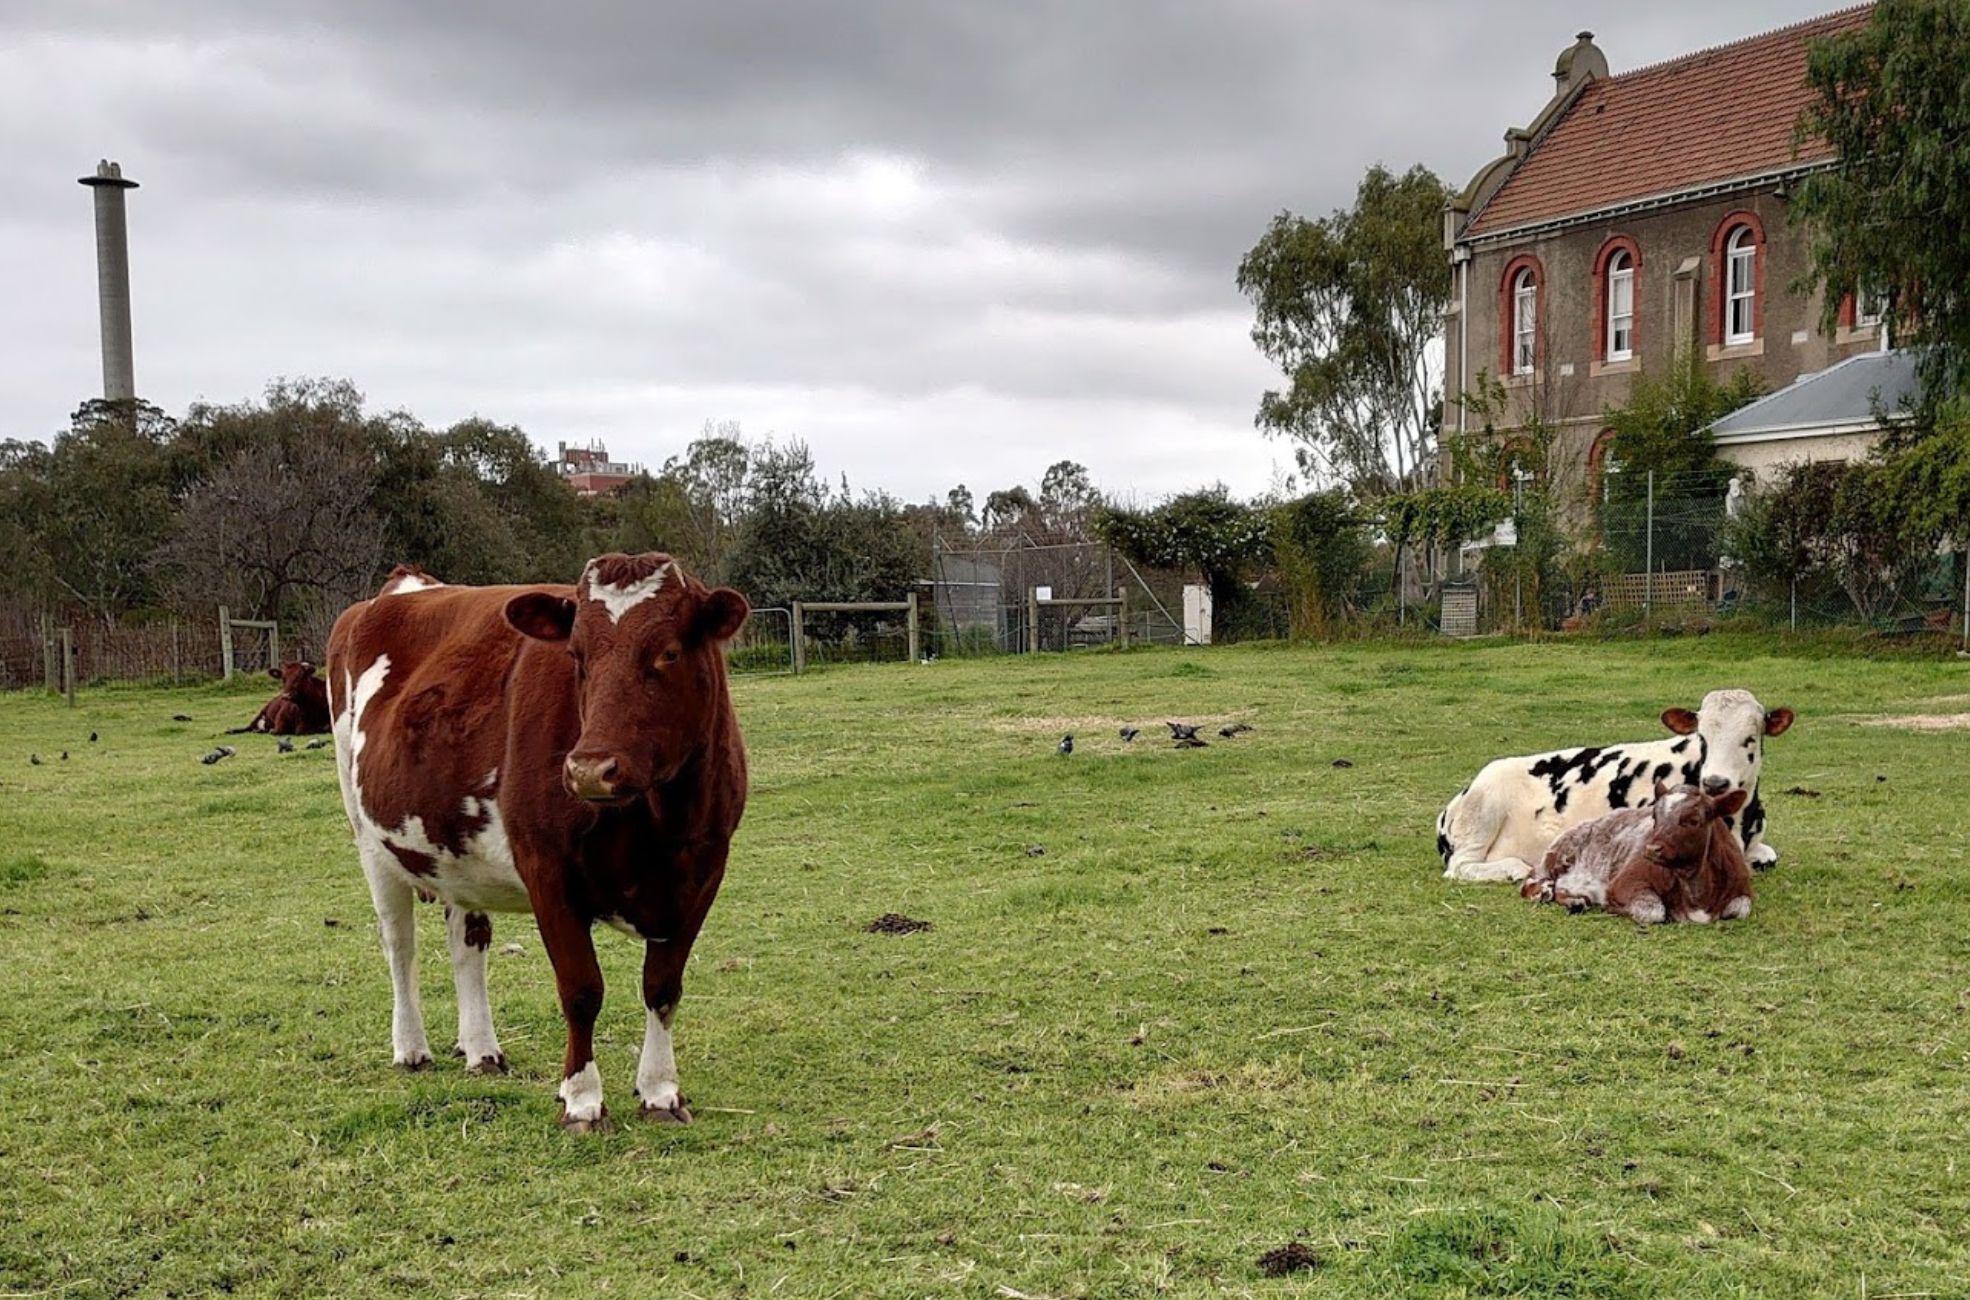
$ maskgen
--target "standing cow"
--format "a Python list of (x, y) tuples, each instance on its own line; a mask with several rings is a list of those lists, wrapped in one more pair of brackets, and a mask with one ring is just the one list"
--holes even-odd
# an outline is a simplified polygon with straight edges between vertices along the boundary
[(1762, 839), (1766, 816), (1758, 794), (1765, 738), (1786, 732), (1796, 716), (1790, 708), (1767, 711), (1747, 690), (1710, 691), (1696, 712), (1672, 707), (1661, 718), (1675, 738), (1618, 745), (1567, 749), (1545, 754), (1499, 759), (1488, 764), (1443, 810), (1437, 822), (1437, 843), (1447, 878), (1474, 881), (1518, 881), (1526, 878), (1554, 839), (1570, 827), (1617, 809), (1650, 805), (1656, 782), (1699, 785), (1712, 798), (1738, 789), (1746, 792), (1745, 806), (1726, 824), (1740, 833), (1748, 862), (1759, 870), (1775, 865), (1779, 853)]
[(463, 587), (400, 568), (373, 599), (346, 610), (334, 627), (328, 662), (337, 757), (344, 802), (376, 911), (394, 989), (394, 1062), (415, 1069), (431, 1062), (416, 981), (412, 901), (419, 892), (443, 898), (459, 1008), (458, 1050), (472, 1070), (505, 1070), (485, 991), (491, 911), (533, 912), (556, 980), (568, 1032), (560, 1096), (568, 1129), (585, 1132), (607, 1120), (591, 1039), (604, 994), (591, 929), (600, 920), (644, 940), (645, 1037), (635, 1084), (645, 1117), (690, 1122), (678, 1085), (670, 1030), (687, 958), (721, 882), (747, 796), (746, 757), (729, 694), (722, 648), (750, 614), (746, 599), (730, 589), (709, 590), (664, 554), (594, 558), (574, 586)]

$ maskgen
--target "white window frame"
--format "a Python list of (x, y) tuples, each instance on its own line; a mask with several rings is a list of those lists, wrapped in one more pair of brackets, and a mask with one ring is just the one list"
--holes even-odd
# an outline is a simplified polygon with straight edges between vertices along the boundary
[(1859, 329), (1875, 328), (1882, 324), (1885, 314), (1885, 295), (1857, 291), (1854, 300), (1854, 328)]
[(1513, 374), (1518, 377), (1534, 373), (1537, 357), (1537, 280), (1532, 267), (1524, 267), (1515, 273), (1512, 283)]
[[(1606, 362), (1619, 362), (1630, 360), (1634, 357), (1634, 289), (1635, 272), (1633, 256), (1625, 249), (1617, 249), (1608, 257), (1606, 277), (1607, 343)], [(1618, 296), (1625, 289), (1626, 311), (1617, 311)], [(1619, 341), (1625, 336), (1625, 346)]]
[[(1727, 346), (1745, 344), (1755, 341), (1757, 324), (1756, 281), (1758, 249), (1755, 236), (1750, 226), (1737, 226), (1726, 243), (1724, 322), (1724, 342)], [(1740, 303), (1745, 329), (1734, 329)]]

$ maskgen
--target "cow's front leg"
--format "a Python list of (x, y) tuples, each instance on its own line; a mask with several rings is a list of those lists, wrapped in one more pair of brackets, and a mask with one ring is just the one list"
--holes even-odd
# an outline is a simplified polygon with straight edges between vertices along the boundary
[(458, 1005), (458, 1034), (456, 1054), (464, 1058), (468, 1072), (506, 1072), (507, 1064), (494, 1030), (487, 989), (487, 953), (491, 940), (491, 924), (487, 915), (447, 904), (445, 916)]
[(557, 1094), (565, 1106), (561, 1123), (570, 1131), (583, 1133), (606, 1129), (608, 1122), (599, 1072), (593, 1053), (593, 1027), (603, 1002), (604, 984), (589, 924), (557, 900), (536, 905), (537, 922), (553, 969), (567, 1027), (567, 1039), (562, 1082)]
[(1775, 867), (1779, 859), (1779, 852), (1768, 843), (1758, 839), (1747, 849), (1746, 856), (1748, 863), (1755, 871), (1766, 871)]
[(670, 1028), (681, 993), (681, 974), (687, 952), (680, 952), (681, 945), (667, 940), (647, 943), (643, 982), (646, 1013), (646, 1029), (634, 1087), (640, 1100), (641, 1116), (668, 1123), (690, 1123), (692, 1118), (681, 1097)]

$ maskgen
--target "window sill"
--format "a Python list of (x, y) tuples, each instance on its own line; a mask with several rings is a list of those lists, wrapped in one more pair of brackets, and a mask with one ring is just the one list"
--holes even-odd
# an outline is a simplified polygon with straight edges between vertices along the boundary
[(1597, 361), (1590, 364), (1590, 377), (1636, 373), (1641, 369), (1641, 361), (1638, 354), (1632, 354), (1625, 359), (1603, 362)]
[(1836, 330), (1834, 341), (1837, 347), (1863, 343), (1879, 345), (1881, 337), (1881, 326), (1877, 323), (1872, 325), (1841, 326)]
[(1517, 373), (1505, 376), (1502, 381), (1505, 388), (1512, 389), (1530, 387), (1543, 381), (1543, 372), (1536, 369), (1526, 373)]
[(1748, 342), (1732, 344), (1710, 344), (1706, 350), (1706, 360), (1716, 361), (1764, 356), (1765, 342), (1764, 337), (1757, 337)]

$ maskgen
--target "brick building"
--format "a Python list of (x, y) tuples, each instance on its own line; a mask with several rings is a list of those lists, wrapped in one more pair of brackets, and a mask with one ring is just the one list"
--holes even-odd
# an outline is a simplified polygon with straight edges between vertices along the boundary
[(579, 496), (594, 496), (615, 492), (643, 471), (640, 464), (611, 461), (603, 443), (596, 439), (586, 447), (558, 443), (558, 455), (552, 466)]
[[(1661, 376), (1681, 349), (1692, 349), (1721, 381), (1737, 368), (1753, 368), (1771, 391), (1887, 345), (1885, 325), (1873, 314), (1843, 302), (1837, 329), (1821, 329), (1821, 301), (1790, 288), (1809, 263), (1805, 232), (1787, 222), (1788, 194), (1803, 176), (1830, 163), (1825, 143), (1794, 144), (1794, 126), (1811, 96), (1804, 81), (1808, 42), (1865, 24), (1871, 9), (1863, 6), (1618, 75), (1587, 32), (1557, 58), (1552, 96), (1529, 126), (1506, 132), (1507, 153), (1479, 171), (1446, 211), (1446, 239), (1455, 283), (1446, 333), (1445, 445), (1484, 422), (1459, 399), (1484, 372), (1501, 379), (1508, 393), (1505, 432), (1537, 411), (1558, 430), (1550, 471), (1563, 501), (1592, 499), (1605, 443), (1603, 410), (1624, 405), (1638, 375)], [(1759, 466), (1836, 452), (1808, 428), (1794, 441), (1758, 445)], [(1837, 455), (1851, 455), (1855, 440), (1843, 429)]]

